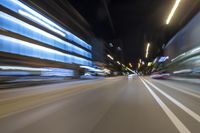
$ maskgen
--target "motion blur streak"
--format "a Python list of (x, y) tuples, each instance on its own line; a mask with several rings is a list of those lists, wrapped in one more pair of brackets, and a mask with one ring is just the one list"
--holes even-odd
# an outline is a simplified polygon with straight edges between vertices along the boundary
[[(13, 32), (23, 35), (27, 37), (30, 37), (36, 40), (40, 41), (44, 43), (52, 46), (56, 46), (58, 48), (62, 48), (60, 49), (66, 50), (70, 52), (74, 52), (78, 54), (80, 54), (87, 57), (91, 58), (91, 54), (80, 48), (70, 43), (59, 38), (58, 37), (36, 27), (22, 21), (3, 12), (0, 12), (0, 13), (2, 20), (2, 27), (7, 30)], [(12, 22), (12, 25), (18, 25), (16, 26), (10, 27), (9, 22)], [(24, 29), (26, 32), (22, 31), (24, 30), (20, 30), (17, 28)], [(28, 30), (30, 32), (27, 32)], [(41, 36), (38, 36), (39, 35)]]
[(63, 36), (65, 36), (65, 34), (56, 29), (45, 23), (39, 19), (35, 17), (28, 13), (21, 10), (18, 10), (19, 13), (32, 19), (35, 21), (39, 22), (40, 23), (49, 29)]
[(5, 70), (19, 70), (32, 71), (48, 71), (48, 69), (40, 68), (24, 67), (18, 66), (0, 66), (0, 69)]
[(176, 1), (168, 17), (166, 21), (166, 24), (169, 24), (177, 8), (178, 7), (180, 2), (182, 1), (180, 0), (176, 0)]
[[(50, 20), (44, 17), (44, 16), (37, 12), (32, 9), (18, 0), (13, 0), (9, 2), (12, 2), (18, 5), (22, 8), (24, 9), (35, 16), (36, 17), (37, 17), (43, 21), (55, 27), (61, 31), (65, 32), (67, 35), (72, 36), (72, 40), (85, 47), (89, 49), (91, 49), (91, 46), (89, 45), (85, 42), (68, 31), (65, 30)], [(62, 36), (64, 36), (64, 34), (60, 32), (58, 33), (61, 33)]]
[(24, 41), (7, 36), (1, 35), (0, 36), (1, 40), (3, 40), (12, 42), (17, 43), (21, 45), (23, 45), (27, 47), (33, 48), (47, 52), (61, 55), (68, 55), (59, 51), (57, 51), (53, 49), (48, 48), (38, 45)]

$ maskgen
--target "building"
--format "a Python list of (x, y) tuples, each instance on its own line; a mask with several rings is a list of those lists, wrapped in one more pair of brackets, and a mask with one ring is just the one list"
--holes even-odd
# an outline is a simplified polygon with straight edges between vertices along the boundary
[(31, 0), (24, 1), (18, 0), (1, 0), (0, 3), (0, 47), (0, 51), (1, 65), (0, 69), (5, 69), (8, 65), (7, 69), (14, 69), (27, 70), (50, 71), (47, 69), (38, 69), (41, 68), (57, 68), (61, 70), (65, 70), (64, 72), (68, 72), (66, 70), (70, 70), (69, 76), (73, 76), (77, 71), (80, 65), (88, 66), (92, 66), (92, 38), (94, 38), (93, 34), (90, 29), (89, 25), (68, 2), (63, 5), (69, 7), (67, 8), (63, 7), (54, 1), (49, 1), (48, 6), (44, 3), (38, 4), (42, 1), (36, 0), (34, 2)]

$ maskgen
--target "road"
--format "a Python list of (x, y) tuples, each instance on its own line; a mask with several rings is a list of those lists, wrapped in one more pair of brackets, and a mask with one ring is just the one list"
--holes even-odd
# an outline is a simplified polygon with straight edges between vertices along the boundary
[(154, 80), (147, 77), (135, 77), (132, 79), (127, 79), (127, 77), (116, 77), (114, 78), (109, 78), (96, 80), (76, 81), (71, 82), (36, 86), (17, 89), (1, 90), (0, 93), (0, 132), (3, 133), (199, 133), (200, 129), (200, 88), (198, 82), (197, 84), (171, 80)]

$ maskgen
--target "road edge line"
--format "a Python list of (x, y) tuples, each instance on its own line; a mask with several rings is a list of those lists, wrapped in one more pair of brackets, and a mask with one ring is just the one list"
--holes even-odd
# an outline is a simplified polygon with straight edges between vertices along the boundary
[(159, 105), (168, 117), (178, 130), (180, 133), (191, 133), (189, 130), (178, 118), (167, 106), (156, 94), (147, 84), (143, 79), (139, 77), (142, 82), (147, 89)]
[(176, 105), (184, 111), (193, 118), (199, 122), (200, 122), (200, 116), (196, 113), (194, 112), (190, 109), (178, 101), (174, 98), (163, 91), (156, 86), (152, 83), (149, 81), (145, 79), (143, 80), (145, 81), (151, 86), (154, 88), (163, 95)]

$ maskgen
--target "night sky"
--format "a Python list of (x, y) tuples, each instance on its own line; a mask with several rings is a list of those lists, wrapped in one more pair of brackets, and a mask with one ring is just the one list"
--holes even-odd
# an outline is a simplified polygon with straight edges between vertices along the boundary
[[(138, 61), (139, 58), (144, 58), (145, 54), (145, 48), (148, 41), (152, 44), (150, 50), (150, 59), (152, 59), (159, 54), (159, 49), (161, 49), (162, 45), (168, 41), (181, 27), (185, 25), (187, 21), (191, 16), (191, 12), (196, 4), (196, 0), (186, 1), (188, 0), (183, 0), (176, 13), (176, 17), (172, 19), (173, 23), (166, 27), (165, 22), (172, 7), (173, 7), (175, 0), (105, 0), (109, 11), (112, 22), (110, 23), (105, 7), (102, 0), (69, 0), (70, 2), (79, 12), (91, 25), (93, 30), (97, 37), (102, 38), (107, 42), (111, 42), (116, 39), (121, 40), (125, 58), (126, 63), (130, 62), (134, 64)], [(186, 14), (190, 11), (190, 15)], [(113, 45), (117, 46), (120, 44), (115, 44)]]

